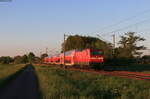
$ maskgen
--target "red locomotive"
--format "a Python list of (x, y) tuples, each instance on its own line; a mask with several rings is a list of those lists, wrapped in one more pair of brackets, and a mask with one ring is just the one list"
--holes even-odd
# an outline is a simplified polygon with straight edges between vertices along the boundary
[[(104, 54), (103, 50), (97, 49), (93, 49), (87, 48), (89, 49), (79, 50), (74, 50), (68, 51), (64, 53), (62, 53), (59, 55), (51, 57), (47, 57), (44, 59), (44, 63), (51, 64), (56, 64), (63, 65), (65, 64), (67, 66), (73, 66), (75, 65), (82, 66), (80, 65), (85, 66), (90, 66), (98, 64), (98, 65), (104, 62), (104, 57), (103, 52)], [(65, 57), (65, 62), (64, 60)]]

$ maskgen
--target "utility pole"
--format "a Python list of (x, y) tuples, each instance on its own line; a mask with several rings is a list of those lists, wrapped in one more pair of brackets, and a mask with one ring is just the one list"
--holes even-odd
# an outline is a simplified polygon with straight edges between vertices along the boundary
[(111, 35), (113, 36), (113, 55), (115, 55), (115, 43), (116, 39), (115, 38), (115, 34)]
[(65, 34), (64, 35), (64, 42), (63, 46), (64, 58), (64, 68), (65, 66), (65, 55), (66, 47), (65, 49), (66, 45), (65, 47), (66, 43), (65, 45), (66, 42), (65, 41), (67, 36), (70, 36)]
[(64, 57), (64, 68), (65, 66), (65, 43), (66, 35), (64, 33), (64, 43), (63, 47)]

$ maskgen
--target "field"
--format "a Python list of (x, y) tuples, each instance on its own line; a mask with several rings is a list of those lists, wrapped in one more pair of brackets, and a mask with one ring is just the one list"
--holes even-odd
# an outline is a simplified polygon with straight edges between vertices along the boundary
[(70, 99), (74, 99), (78, 98), (83, 99), (150, 99), (150, 85), (149, 81), (144, 81), (128, 79), (122, 79), (124, 78), (106, 76), (102, 75), (98, 75), (91, 73), (86, 73), (75, 71), (70, 71), (62, 69), (56, 67), (40, 66), (34, 66), (35, 68), (39, 83), (40, 88), (42, 93), (42, 97), (45, 99), (49, 99), (53, 98), (58, 99), (62, 98), (66, 99), (66, 98)]
[(24, 67), (26, 65), (22, 65), (16, 64), (18, 65), (14, 64), (4, 65), (5, 64), (0, 64), (0, 88), (3, 87), (4, 87), (4, 85), (10, 81), (20, 69)]

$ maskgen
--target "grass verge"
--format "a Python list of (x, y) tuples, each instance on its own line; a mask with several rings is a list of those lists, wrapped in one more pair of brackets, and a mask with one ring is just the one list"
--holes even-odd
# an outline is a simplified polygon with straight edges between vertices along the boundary
[(150, 82), (148, 81), (140, 81), (136, 80), (126, 79), (115, 77), (106, 76), (102, 75), (98, 75), (91, 73), (86, 73), (74, 71), (70, 71), (62, 69), (56, 67), (40, 66), (35, 66), (36, 74), (37, 74), (37, 78), (39, 82), (39, 85), (41, 89), (42, 93), (42, 98), (45, 99), (91, 99), (150, 99)]
[(7, 84), (19, 74), (20, 74), (20, 71), (21, 73), (25, 65), (19, 64), (12, 64), (6, 65), (0, 64), (0, 88), (4, 88)]

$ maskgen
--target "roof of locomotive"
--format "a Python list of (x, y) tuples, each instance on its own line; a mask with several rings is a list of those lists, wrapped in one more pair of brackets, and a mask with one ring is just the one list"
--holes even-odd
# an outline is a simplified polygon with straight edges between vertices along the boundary
[[(84, 49), (76, 49), (70, 50), (65, 52), (65, 55), (70, 55), (74, 52), (78, 52), (86, 50), (90, 49), (88, 50), (101, 50), (103, 49), (98, 49), (90, 48), (86, 48)], [(63, 55), (63, 53), (59, 53), (61, 54), (58, 54), (58, 56)], [(56, 55), (55, 54), (55, 56), (56, 56)]]

